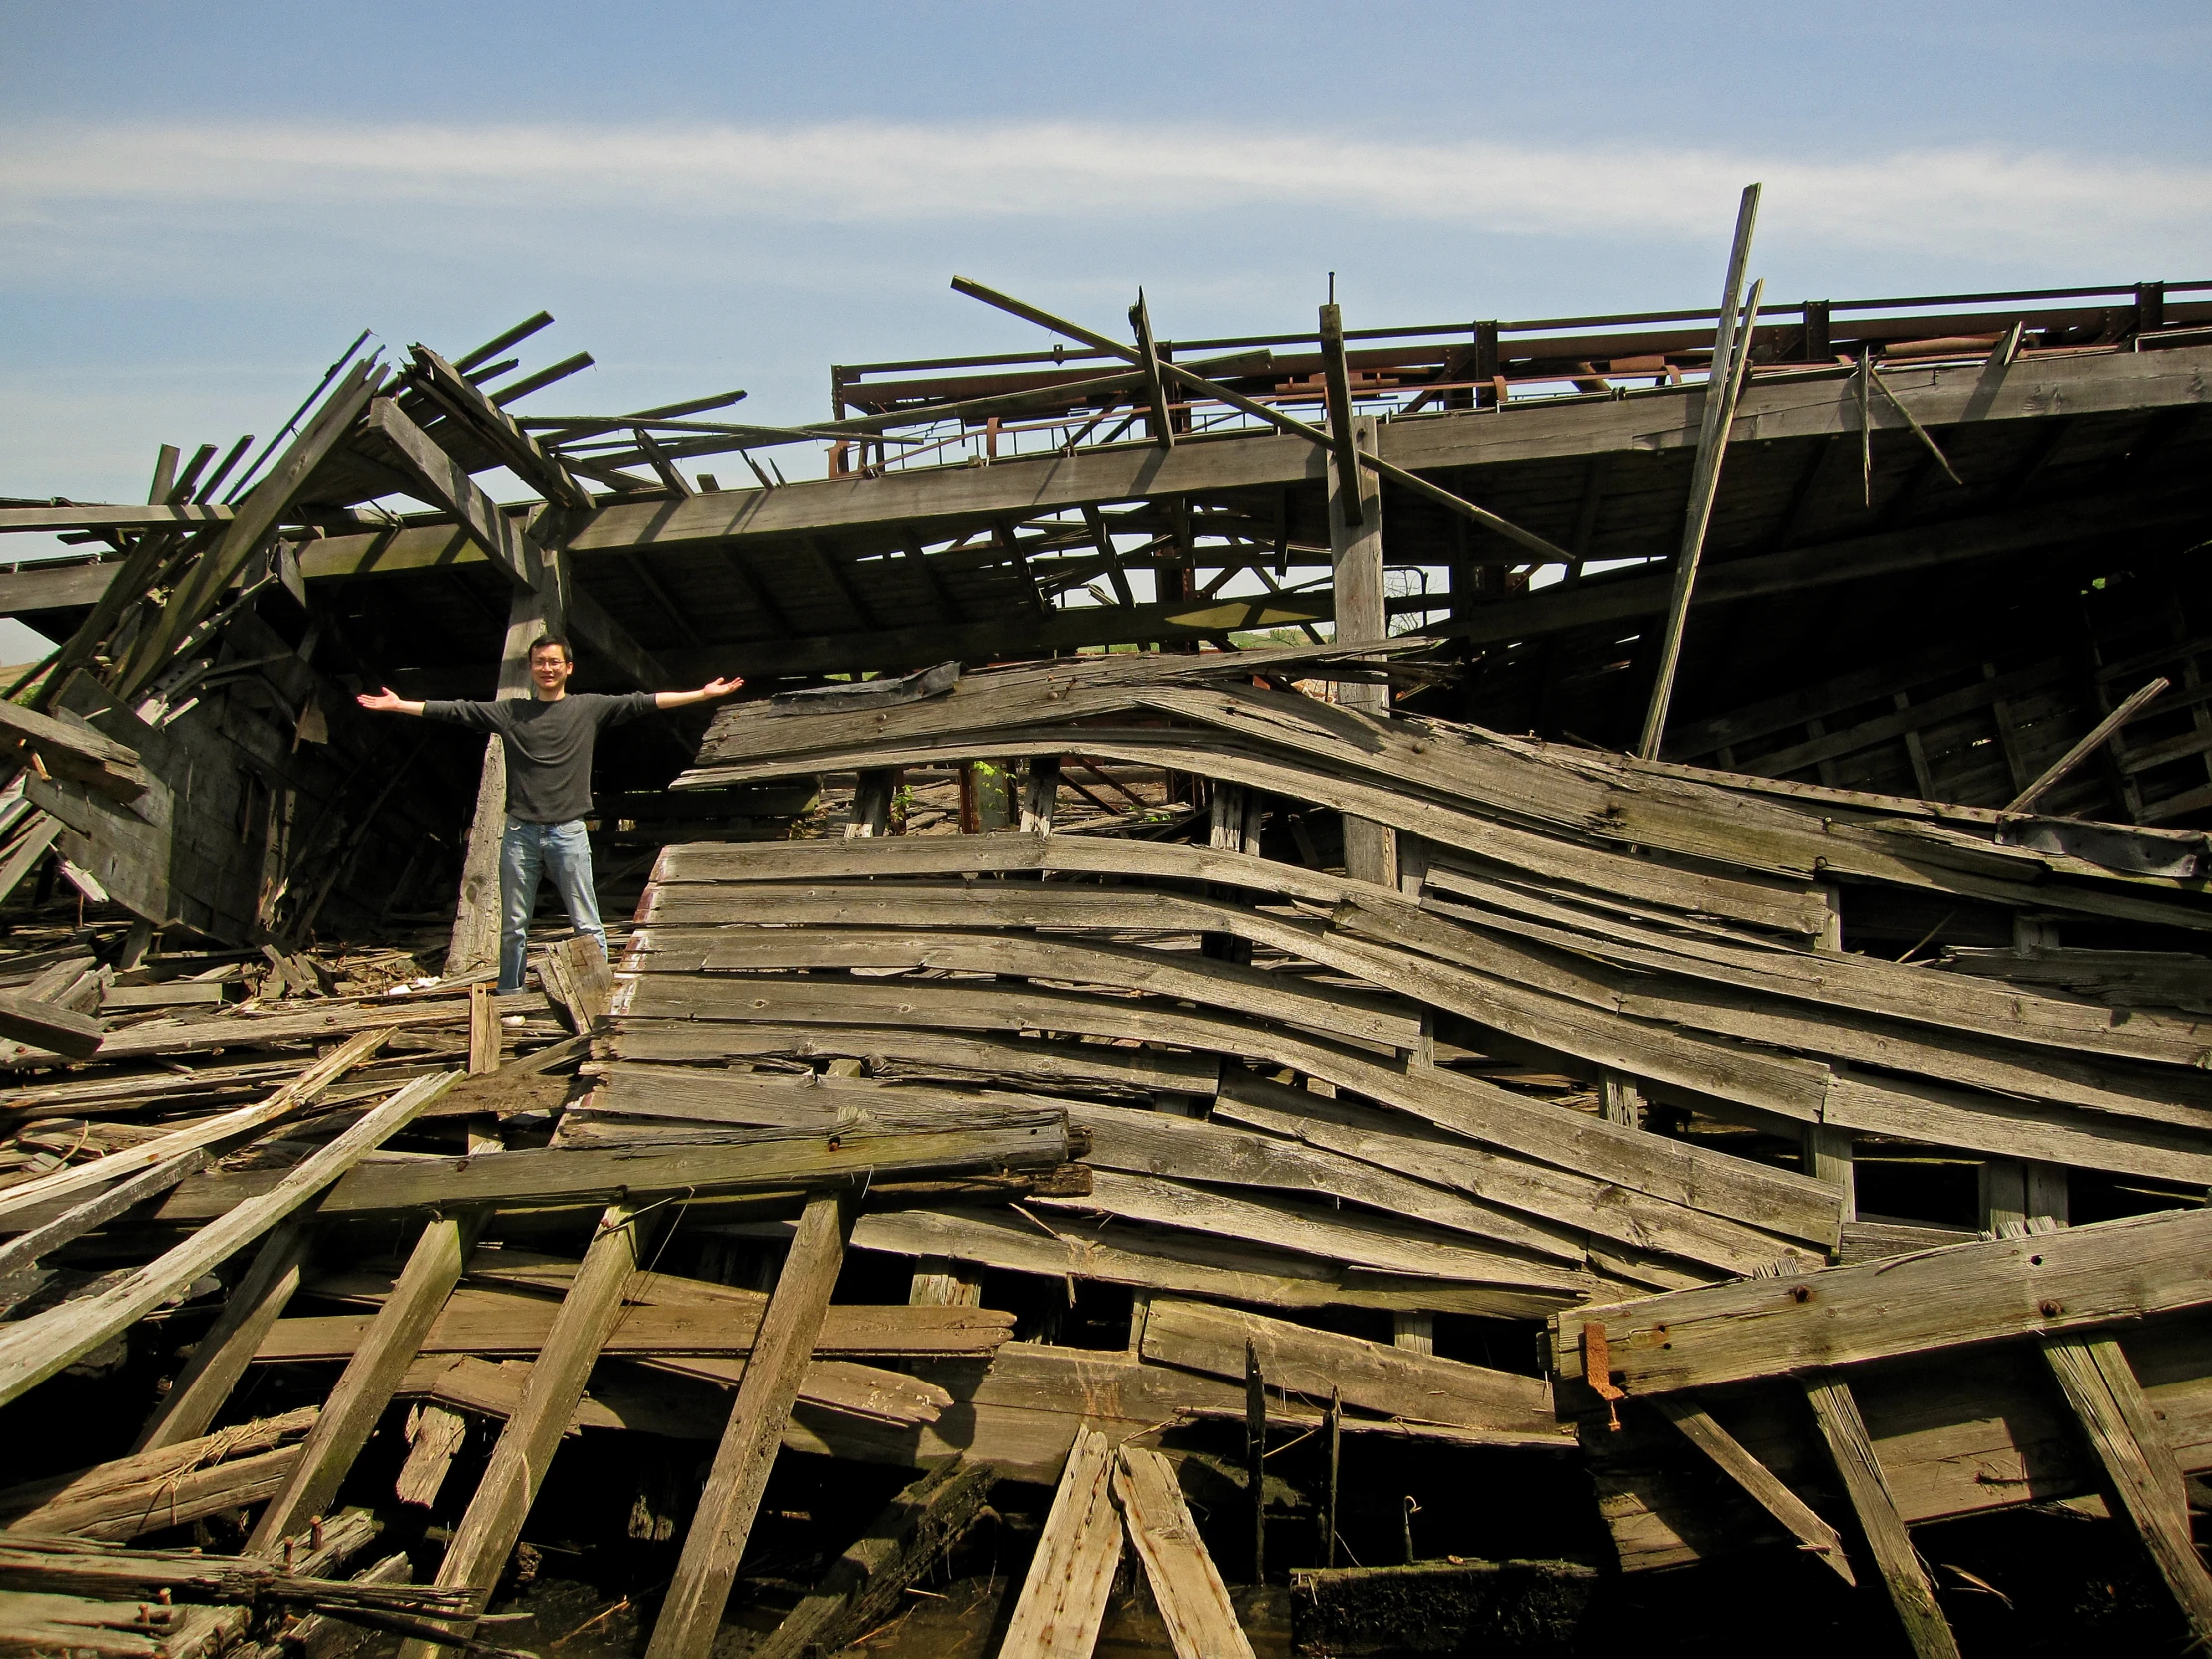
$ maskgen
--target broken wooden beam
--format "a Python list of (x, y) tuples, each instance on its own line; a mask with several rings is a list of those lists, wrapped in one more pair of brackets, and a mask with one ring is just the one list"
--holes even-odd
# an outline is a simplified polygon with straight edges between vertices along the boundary
[(754, 1354), (742, 1378), (725, 1430), (647, 1648), (647, 1659), (707, 1659), (793, 1404), (842, 1264), (855, 1209), (846, 1197), (831, 1192), (813, 1199), (802, 1217), (763, 1320)]

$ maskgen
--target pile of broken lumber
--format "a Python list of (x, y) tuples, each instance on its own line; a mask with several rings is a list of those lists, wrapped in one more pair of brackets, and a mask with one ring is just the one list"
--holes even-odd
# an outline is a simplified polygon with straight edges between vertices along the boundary
[[(1546, 746), (1391, 710), (1388, 689), (1434, 679), (1392, 646), (1076, 659), (729, 708), (682, 786), (852, 780), (842, 834), (669, 846), (611, 972), (582, 942), (547, 953), (527, 999), (446, 985), (104, 1030), (90, 1062), (25, 1048), (13, 1108), (110, 1128), (102, 1153), (0, 1190), (12, 1262), (46, 1276), (0, 1328), (0, 1403), (12, 1425), (61, 1411), (56, 1375), (122, 1342), (113, 1378), (156, 1379), (108, 1459), (56, 1463), (0, 1493), (0, 1528), (144, 1575), (160, 1547), (199, 1541), (202, 1580), (257, 1584), (362, 1506), (407, 1546), (363, 1581), (429, 1580), (414, 1602), (265, 1588), (222, 1638), (285, 1642), (283, 1618), (410, 1620), (408, 1659), (510, 1640), (484, 1623), (526, 1544), (610, 1531), (647, 1555), (625, 1597), (653, 1659), (831, 1652), (889, 1620), (990, 1515), (1036, 1518), (996, 1630), (1007, 1657), (1091, 1652), (1122, 1580), (1139, 1581), (1178, 1655), (1251, 1652), (1255, 1584), (1283, 1584), (1301, 1651), (1346, 1652), (1387, 1607), (1420, 1609), (1450, 1643), (1517, 1629), (1533, 1651), (1570, 1651), (1610, 1581), (1763, 1546), (1800, 1551), (1888, 1598), (1920, 1652), (1950, 1652), (1939, 1592), (1907, 1543), (1907, 1526), (2105, 1492), (2204, 1632), (2212, 1606), (2186, 1535), (2207, 1326), (2192, 1214), (2065, 1223), (2072, 1194), (2169, 1211), (2212, 1186), (2212, 1102), (2197, 1019), (2180, 1000), (2209, 912), (2190, 837), (1895, 802)], [(1857, 1159), (1903, 1152), (1978, 1171), (1986, 1240), (1954, 1216), (1862, 1214)], [(1920, 960), (1895, 923), (1932, 907), (2020, 920), (2022, 949)], [(1059, 820), (1064, 765), (1076, 758), (1153, 777), (1160, 811)], [(955, 784), (964, 833), (898, 833), (902, 768)], [(208, 1652), (76, 1607), (36, 1615), (147, 1656)], [(878, 1515), (792, 1553), (793, 1520), (836, 1494)], [(583, 1465), (611, 1443), (622, 1470), (587, 1526)]]

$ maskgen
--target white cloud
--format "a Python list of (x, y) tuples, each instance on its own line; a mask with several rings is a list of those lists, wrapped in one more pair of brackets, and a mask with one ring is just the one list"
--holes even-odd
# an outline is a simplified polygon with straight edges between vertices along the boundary
[(2212, 252), (2212, 170), (1989, 149), (1935, 150), (1830, 161), (1649, 146), (1577, 149), (1494, 143), (1390, 143), (1338, 135), (1061, 124), (938, 126), (850, 124), (810, 127), (305, 125), (20, 127), (0, 133), (0, 216), (20, 233), (65, 235), (70, 219), (266, 207), (371, 211), (413, 204), (500, 212), (574, 210), (823, 224), (1095, 219), (1110, 221), (1250, 210), (1300, 210), (1594, 242), (1711, 241), (1725, 232), (1738, 187), (1755, 176), (1766, 184), (1761, 241), (1810, 248), (1899, 249), (1981, 257), (2013, 250), (2082, 262), (2084, 275), (2185, 265)]

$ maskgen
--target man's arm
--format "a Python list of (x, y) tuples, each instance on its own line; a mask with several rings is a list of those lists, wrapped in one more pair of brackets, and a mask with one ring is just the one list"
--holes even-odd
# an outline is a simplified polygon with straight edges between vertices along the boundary
[(716, 700), (727, 696), (743, 686), (743, 677), (733, 676), (712, 680), (697, 690), (681, 692), (662, 692), (653, 695), (657, 709), (666, 710)]
[(360, 694), (356, 701), (365, 709), (423, 717), (484, 732), (504, 732), (507, 728), (503, 719), (509, 709), (496, 701), (413, 701), (400, 698), (386, 686), (375, 694)]

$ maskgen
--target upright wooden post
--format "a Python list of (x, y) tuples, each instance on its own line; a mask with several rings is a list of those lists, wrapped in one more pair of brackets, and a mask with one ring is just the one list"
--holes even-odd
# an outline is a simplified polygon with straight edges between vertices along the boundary
[(890, 813), (898, 775), (896, 769), (865, 769), (858, 774), (850, 820), (844, 828), (845, 838), (872, 838), (889, 834)]
[(731, 1414), (646, 1651), (646, 1659), (705, 1659), (711, 1650), (729, 1592), (843, 1260), (855, 1210), (845, 1195), (821, 1194), (808, 1201), (740, 1382)]
[[(435, 1583), (441, 1587), (475, 1587), (487, 1594), (504, 1567), (555, 1452), (580, 1401), (588, 1376), (621, 1311), (623, 1293), (640, 1264), (638, 1209), (618, 1204), (605, 1211), (526, 1382), (520, 1403), (505, 1426), (484, 1473), (441, 1562)], [(437, 1644), (414, 1638), (402, 1646), (399, 1659), (432, 1659), (444, 1650)]]
[(1340, 1388), (1333, 1386), (1324, 1421), (1327, 1463), (1324, 1501), (1319, 1512), (1322, 1531), (1321, 1551), (1324, 1568), (1333, 1568), (1338, 1545), (1337, 1526), (1339, 1504), (1342, 1431), (1342, 1397)]
[(1019, 827), (1024, 833), (1048, 834), (1053, 830), (1058, 792), (1061, 780), (1061, 762), (1058, 756), (1037, 756), (1028, 762), (1023, 778)]
[[(476, 806), (467, 836), (459, 901), (445, 968), (446, 978), (467, 975), (497, 964), (501, 918), (499, 863), (505, 817), (506, 771), (503, 741), (494, 734), (487, 738)], [(529, 672), (530, 646), (538, 637), (565, 632), (554, 591), (558, 584), (550, 580), (537, 590), (518, 588), (513, 592), (495, 696), (500, 700), (525, 699), (533, 695)]]
[(1607, 1121), (1633, 1128), (1641, 1128), (1644, 1116), (1644, 1102), (1635, 1079), (1631, 1076), (1608, 1069), (1602, 1073), (1600, 1081), (1600, 1104), (1602, 1117)]
[(1842, 1220), (1856, 1220), (1855, 1144), (1851, 1130), (1828, 1124), (1809, 1123), (1802, 1126), (1803, 1171), (1815, 1179), (1843, 1188)]
[(1434, 1355), (1434, 1316), (1432, 1312), (1399, 1310), (1392, 1313), (1393, 1346), (1403, 1351), (1429, 1356)]
[[(1384, 596), (1382, 495), (1379, 477), (1367, 468), (1354, 465), (1350, 476), (1333, 460), (1330, 499), (1330, 526), (1337, 642), (1353, 644), (1379, 642), (1388, 637)], [(1352, 878), (1395, 887), (1398, 881), (1394, 828), (1347, 816), (1343, 822), (1347, 874)], [(1382, 715), (1389, 713), (1388, 686), (1349, 683), (1338, 686), (1337, 699), (1344, 706)], [(1377, 423), (1370, 417), (1350, 421), (1353, 445), (1373, 453)]]
[(492, 986), (479, 983), (469, 987), (469, 1045), (467, 1070), (470, 1076), (486, 1075), (499, 1069), (501, 1054), (501, 1026)]
[(984, 1270), (978, 1265), (945, 1257), (917, 1257), (910, 1281), (909, 1306), (981, 1307)]

